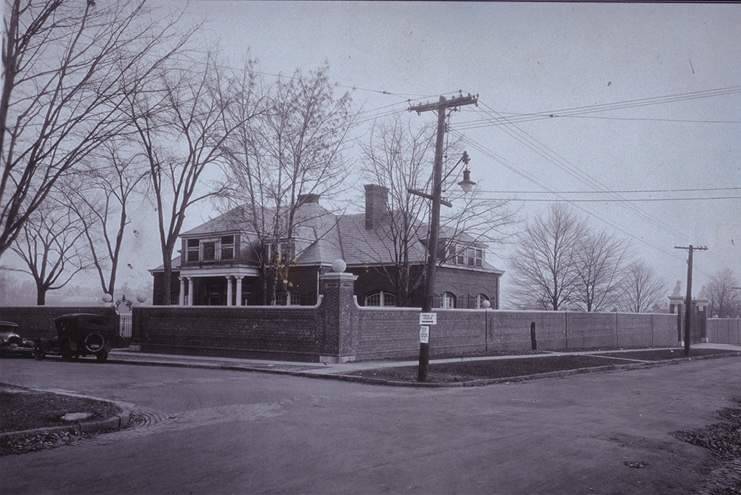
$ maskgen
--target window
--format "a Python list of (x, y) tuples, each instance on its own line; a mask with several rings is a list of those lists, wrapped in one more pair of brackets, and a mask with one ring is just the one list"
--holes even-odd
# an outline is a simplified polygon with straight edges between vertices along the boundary
[(460, 244), (456, 244), (455, 247), (455, 264), (458, 265), (462, 265), (463, 263), (463, 248)]
[(295, 243), (291, 240), (287, 240), (279, 242), (279, 250), (280, 260), (284, 262), (288, 262), (292, 261), (295, 255)]
[(474, 253), (474, 266), (478, 267), (482, 267), (483, 261), (483, 249), (479, 248), (475, 248)]
[(200, 244), (198, 239), (188, 239), (187, 242), (187, 258), (186, 258), (188, 262), (197, 262), (199, 259), (199, 248)]
[(201, 243), (202, 254), (201, 259), (203, 261), (212, 261), (216, 260), (216, 241), (208, 241)]
[(377, 307), (390, 306), (396, 306), (396, 302), (395, 295), (389, 292), (379, 291), (380, 292), (373, 293), (366, 296), (365, 301), (365, 306), (373, 306)]
[(293, 240), (283, 240), (278, 243), (276, 248), (275, 244), (269, 242), (265, 242), (264, 247), (265, 259), (265, 263), (270, 264), (280, 262), (284, 262), (284, 263), (293, 261), (295, 257), (295, 244)]
[(235, 257), (235, 240), (233, 235), (221, 237), (221, 260), (233, 260)]
[(471, 247), (467, 248), (466, 249), (467, 266), (474, 266), (475, 264), (475, 249)]
[(485, 301), (489, 301), (490, 303), (490, 300), (488, 296), (482, 293), (476, 295), (476, 309), (482, 309), (483, 307), (483, 302)]
[(442, 309), (452, 309), (456, 307), (456, 297), (454, 293), (448, 292), (444, 292), (442, 298)]
[(456, 244), (452, 243), (448, 245), (447, 253), (448, 252), (445, 262), (452, 264), (456, 264)]

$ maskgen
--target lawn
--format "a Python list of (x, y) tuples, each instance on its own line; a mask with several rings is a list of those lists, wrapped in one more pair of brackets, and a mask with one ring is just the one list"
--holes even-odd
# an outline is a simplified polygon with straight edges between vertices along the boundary
[(96, 400), (31, 390), (24, 388), (0, 384), (0, 433), (69, 424), (60, 418), (65, 414), (78, 412), (91, 413), (90, 420), (105, 419), (120, 413), (120, 409), (113, 404)]
[[(685, 358), (683, 349), (673, 349), (621, 352), (607, 352), (596, 355), (571, 355), (505, 359), (475, 360), (445, 363), (430, 363), (427, 382), (436, 383), (466, 382), (475, 380), (508, 378), (559, 371), (615, 365), (631, 364), (626, 359), (649, 361), (656, 361)], [(417, 366), (406, 366), (363, 370), (355, 372), (350, 375), (402, 382), (417, 382)], [(709, 349), (693, 349), (689, 357), (739, 355), (736, 351)]]
[[(428, 382), (439, 383), (458, 382), (485, 379), (504, 378), (557, 371), (604, 366), (619, 364), (625, 364), (625, 361), (607, 358), (584, 355), (554, 356), (532, 358), (492, 360), (464, 361), (460, 362), (431, 364), (429, 369)], [(352, 375), (396, 381), (416, 381), (417, 373), (417, 366), (385, 368), (359, 371)]]
[[(612, 356), (620, 358), (653, 361), (666, 360), (670, 359), (685, 358), (684, 350), (680, 347), (675, 349), (667, 349), (625, 352), (610, 352), (599, 355), (608, 356)], [(690, 354), (690, 358), (695, 357), (717, 355), (734, 355), (739, 353), (737, 351), (716, 349), (704, 349), (691, 349)]]

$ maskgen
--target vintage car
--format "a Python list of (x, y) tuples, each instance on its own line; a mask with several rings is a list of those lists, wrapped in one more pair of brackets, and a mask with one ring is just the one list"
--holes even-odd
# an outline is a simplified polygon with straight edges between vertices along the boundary
[(99, 362), (103, 362), (107, 360), (110, 349), (117, 336), (116, 317), (85, 313), (74, 313), (63, 315), (55, 319), (54, 323), (57, 333), (57, 337), (53, 339), (41, 339), (36, 341), (34, 352), (35, 359), (42, 359), (48, 354), (61, 355), (63, 359), (68, 360), (75, 359), (81, 356), (94, 355)]
[(0, 321), (0, 355), (17, 355), (28, 354), (30, 355), (34, 348), (34, 342), (31, 340), (22, 338), (18, 333), (19, 325), (13, 322), (4, 321)]

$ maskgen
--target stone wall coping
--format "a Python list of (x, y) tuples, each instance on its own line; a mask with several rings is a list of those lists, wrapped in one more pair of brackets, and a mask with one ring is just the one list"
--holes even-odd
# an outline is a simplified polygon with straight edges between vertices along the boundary
[(356, 295), (353, 295), (353, 300), (355, 307), (359, 310), (377, 311), (381, 310), (388, 311), (407, 311), (420, 312), (422, 308), (414, 307), (407, 307), (385, 306), (360, 306)]
[(319, 279), (339, 279), (352, 280), (354, 281), (357, 277), (355, 274), (348, 272), (329, 272), (319, 275)]

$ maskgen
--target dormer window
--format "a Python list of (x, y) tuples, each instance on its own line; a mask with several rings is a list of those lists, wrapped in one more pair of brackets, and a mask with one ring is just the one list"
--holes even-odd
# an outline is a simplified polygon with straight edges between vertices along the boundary
[(268, 243), (265, 245), (266, 263), (279, 262), (291, 262), (295, 257), (295, 241), (288, 239), (284, 239), (279, 242), (276, 249), (274, 244)]
[(221, 260), (233, 260), (235, 257), (235, 244), (234, 235), (221, 237)]
[(453, 265), (457, 265), (475, 267), (482, 267), (484, 258), (484, 250), (481, 248), (460, 243), (452, 243), (448, 245), (446, 262)]
[(229, 235), (215, 238), (197, 239), (188, 239), (186, 242), (186, 258), (187, 262), (214, 262), (222, 260), (234, 260), (236, 257), (236, 235)]
[(201, 241), (201, 261), (216, 261), (216, 247), (217, 241), (212, 241)]
[(199, 262), (199, 251), (200, 245), (199, 240), (195, 239), (188, 239), (187, 242), (187, 262)]

